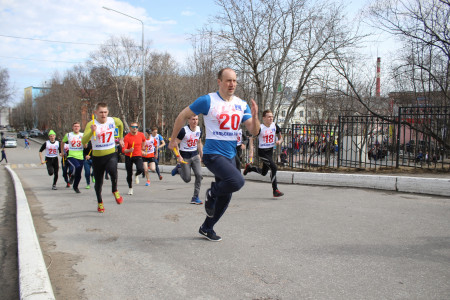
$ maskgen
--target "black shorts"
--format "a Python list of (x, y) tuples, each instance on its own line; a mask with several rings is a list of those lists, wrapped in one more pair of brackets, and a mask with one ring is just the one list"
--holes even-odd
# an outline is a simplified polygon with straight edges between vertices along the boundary
[(143, 157), (142, 160), (143, 158), (143, 162), (151, 163), (152, 162), (156, 162), (155, 157)]

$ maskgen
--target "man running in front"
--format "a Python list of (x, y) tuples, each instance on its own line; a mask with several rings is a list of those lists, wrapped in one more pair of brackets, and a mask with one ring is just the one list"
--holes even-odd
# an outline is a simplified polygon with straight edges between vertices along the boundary
[(139, 184), (139, 175), (144, 173), (143, 161), (142, 158), (142, 144), (145, 143), (146, 139), (143, 133), (138, 131), (138, 123), (134, 122), (130, 124), (130, 132), (124, 138), (124, 146), (122, 151), (125, 155), (125, 165), (127, 173), (126, 179), (129, 187), (128, 195), (133, 195), (132, 181), (133, 173), (133, 162), (136, 167), (135, 180), (136, 184)]
[(87, 123), (82, 140), (82, 144), (85, 145), (91, 140), (92, 146), (92, 162), (95, 181), (95, 188), (98, 204), (98, 212), (103, 213), (105, 209), (102, 198), (103, 177), (106, 169), (107, 170), (111, 179), (112, 187), (112, 192), (117, 204), (121, 204), (123, 199), (117, 188), (117, 168), (118, 158), (115, 152), (115, 140), (114, 135), (116, 126), (118, 128), (119, 136), (119, 141), (122, 146), (124, 145), (123, 138), (123, 123), (119, 118), (108, 117), (109, 111), (106, 103), (98, 103), (95, 108), (96, 119)]
[(69, 150), (67, 158), (67, 162), (71, 167), (71, 182), (73, 179), (73, 189), (76, 193), (80, 193), (78, 186), (81, 179), (81, 174), (83, 169), (84, 163), (83, 147), (82, 140), (83, 134), (81, 131), (80, 133), (81, 125), (79, 122), (74, 122), (72, 126), (73, 131), (65, 135), (62, 141), (62, 149), (68, 142)]
[(202, 178), (201, 171), (201, 158), (203, 154), (202, 150), (203, 148), (201, 139), (202, 135), (201, 129), (198, 125), (198, 116), (192, 116), (188, 121), (188, 125), (184, 126), (180, 131), (176, 139), (178, 145), (180, 143), (179, 150), (178, 163), (172, 171), (172, 176), (179, 174), (183, 181), (187, 183), (191, 181), (191, 167), (195, 176), (194, 193), (190, 204), (202, 205), (202, 201), (198, 198), (200, 190)]
[(221, 237), (216, 234), (213, 228), (225, 212), (232, 197), (232, 193), (241, 189), (245, 181), (240, 171), (236, 167), (235, 159), (238, 129), (241, 123), (245, 124), (250, 133), (257, 135), (260, 124), (258, 118), (258, 107), (254, 100), (251, 100), (251, 107), (244, 101), (234, 95), (237, 83), (236, 74), (232, 69), (226, 68), (219, 71), (217, 81), (219, 88), (218, 92), (208, 94), (200, 97), (182, 111), (175, 121), (169, 145), (170, 150), (177, 146), (176, 137), (187, 120), (195, 115), (203, 114), (206, 131), (206, 140), (203, 150), (203, 161), (205, 165), (215, 176), (216, 181), (211, 183), (211, 188), (206, 191), (205, 209), (207, 216), (204, 222), (199, 229), (199, 233), (210, 241), (220, 241)]

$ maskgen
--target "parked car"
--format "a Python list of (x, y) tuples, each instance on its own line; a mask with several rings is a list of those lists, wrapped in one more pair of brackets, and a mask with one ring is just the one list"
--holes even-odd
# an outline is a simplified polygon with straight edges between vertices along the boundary
[(17, 142), (16, 138), (9, 136), (5, 138), (5, 148), (16, 148), (17, 146)]
[(39, 137), (43, 136), (43, 133), (39, 130), (37, 129), (33, 129), (29, 131), (29, 137)]
[(28, 139), (29, 135), (27, 131), (19, 131), (17, 134), (17, 138), (23, 138), (27, 137)]

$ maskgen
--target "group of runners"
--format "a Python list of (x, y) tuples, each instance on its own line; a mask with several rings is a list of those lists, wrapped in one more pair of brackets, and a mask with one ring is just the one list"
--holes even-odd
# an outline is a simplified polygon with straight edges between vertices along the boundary
[(56, 133), (51, 129), (48, 134), (49, 140), (42, 144), (39, 153), (41, 164), (46, 164), (49, 176), (53, 176), (52, 190), (57, 190), (59, 164), (58, 160), (61, 156), (63, 175), (66, 182), (66, 188), (71, 186), (76, 193), (80, 193), (79, 185), (84, 167), (86, 182), (86, 189), (90, 188), (91, 178), (94, 185), (98, 206), (97, 210), (101, 213), (105, 212), (102, 195), (103, 178), (110, 179), (112, 184), (112, 193), (117, 204), (121, 204), (124, 200), (117, 188), (117, 165), (119, 157), (118, 151), (122, 151), (125, 155), (125, 163), (127, 171), (127, 181), (130, 187), (129, 194), (133, 195), (131, 178), (133, 162), (137, 168), (135, 176), (136, 183), (139, 179), (138, 175), (142, 175), (147, 178), (146, 186), (150, 184), (148, 169), (157, 172), (159, 179), (162, 180), (157, 163), (158, 149), (165, 146), (164, 140), (157, 132), (157, 128), (152, 128), (152, 131), (148, 130), (145, 136), (137, 131), (138, 123), (130, 123), (130, 133), (123, 138), (123, 123), (119, 118), (108, 117), (109, 111), (106, 103), (98, 103), (94, 109), (95, 118), (87, 124), (83, 133), (79, 122), (73, 123), (72, 132), (65, 134), (61, 142), (56, 140)]
[[(232, 194), (242, 188), (245, 181), (240, 168), (240, 152), (244, 146), (241, 124), (245, 126), (250, 135), (249, 149), (252, 157), (253, 149), (253, 138), (258, 138), (258, 154), (264, 164), (262, 168), (246, 164), (243, 174), (246, 175), (250, 172), (256, 172), (264, 176), (271, 170), (271, 179), (274, 198), (284, 195), (278, 190), (276, 177), (277, 167), (273, 159), (273, 148), (282, 143), (280, 128), (273, 122), (273, 114), (269, 109), (262, 112), (263, 120), (262, 125), (258, 118), (258, 107), (254, 99), (248, 103), (234, 95), (237, 83), (236, 73), (231, 68), (225, 68), (219, 71), (217, 79), (218, 91), (200, 97), (181, 111), (175, 121), (168, 147), (177, 155), (177, 164), (172, 171), (172, 176), (179, 174), (184, 182), (191, 181), (191, 169), (195, 177), (194, 192), (190, 202), (198, 205), (203, 204), (199, 197), (202, 178), (201, 171), (201, 161), (214, 174), (215, 180), (206, 191), (205, 204), (206, 218), (198, 230), (201, 235), (211, 241), (220, 241), (221, 237), (215, 233), (214, 226), (224, 214), (231, 200)], [(98, 212), (105, 212), (102, 195), (102, 188), (105, 171), (109, 176), (112, 184), (111, 191), (117, 204), (124, 201), (117, 188), (117, 169), (118, 157), (115, 144), (125, 155), (126, 178), (129, 189), (128, 194), (133, 196), (133, 181), (138, 185), (140, 175), (146, 179), (146, 185), (150, 184), (148, 169), (157, 172), (161, 181), (158, 165), (158, 149), (165, 146), (164, 140), (157, 133), (157, 127), (144, 133), (138, 131), (139, 123), (130, 123), (130, 132), (123, 138), (123, 123), (119, 118), (108, 117), (109, 111), (106, 103), (98, 103), (95, 108), (95, 119), (87, 123), (84, 133), (80, 132), (80, 123), (74, 123), (72, 132), (65, 134), (60, 147), (53, 130), (49, 132), (49, 140), (42, 145), (39, 154), (42, 163), (47, 165), (48, 174), (53, 177), (52, 189), (56, 189), (56, 183), (58, 179), (58, 156), (62, 156), (63, 164), (67, 164), (70, 176), (67, 182), (77, 194), (83, 166), (88, 169), (93, 168), (93, 179), (98, 205)], [(201, 113), (204, 117), (205, 135), (205, 145), (201, 144), (203, 133), (198, 124), (198, 117)], [(67, 160), (61, 149), (68, 144)], [(85, 174), (88, 188), (90, 182), (90, 174), (86, 170)], [(45, 150), (45, 160), (41, 155)], [(117, 144), (114, 138), (117, 133)], [(133, 164), (136, 168), (133, 174)]]

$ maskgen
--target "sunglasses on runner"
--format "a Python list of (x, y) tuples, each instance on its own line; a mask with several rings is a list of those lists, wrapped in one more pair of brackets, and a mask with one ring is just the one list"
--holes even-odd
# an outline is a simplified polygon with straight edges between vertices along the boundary
[(139, 127), (137, 126), (130, 126), (130, 127), (135, 129)]

